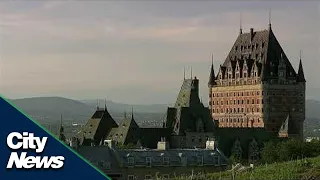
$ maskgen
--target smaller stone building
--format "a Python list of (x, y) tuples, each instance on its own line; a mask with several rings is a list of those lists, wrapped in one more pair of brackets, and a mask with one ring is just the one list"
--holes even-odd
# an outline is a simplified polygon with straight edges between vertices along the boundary
[(225, 170), (227, 166), (227, 159), (221, 151), (216, 146), (215, 141), (206, 141), (206, 147), (201, 149), (196, 148), (190, 149), (170, 149), (168, 144), (163, 137), (162, 140), (158, 142), (156, 149), (148, 149), (144, 148), (136, 149), (117, 149), (113, 140), (105, 140), (103, 145), (97, 146), (85, 146), (73, 147), (77, 152), (114, 180), (128, 180), (153, 179), (156, 177), (160, 177), (164, 179), (169, 179), (175, 176), (188, 175), (200, 173), (207, 173)]

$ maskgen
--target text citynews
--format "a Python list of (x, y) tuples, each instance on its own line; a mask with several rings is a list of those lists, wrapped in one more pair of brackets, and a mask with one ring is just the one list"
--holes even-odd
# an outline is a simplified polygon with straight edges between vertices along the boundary
[[(62, 156), (27, 156), (27, 152), (21, 152), (20, 157), (17, 152), (11, 152), (6, 169), (10, 169), (14, 167), (18, 169), (29, 169), (33, 168), (40, 169), (50, 169), (48, 168), (58, 169), (63, 167), (65, 158)], [(26, 150), (30, 149), (34, 150), (38, 154), (42, 153), (46, 145), (48, 138), (46, 137), (34, 137), (34, 133), (24, 132), (22, 134), (18, 132), (11, 132), (7, 137), (7, 146), (13, 150), (23, 149)]]

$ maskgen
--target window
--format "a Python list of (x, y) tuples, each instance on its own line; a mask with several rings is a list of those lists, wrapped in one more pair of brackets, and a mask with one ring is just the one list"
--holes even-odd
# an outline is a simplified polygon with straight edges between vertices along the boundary
[(129, 157), (128, 160), (128, 165), (129, 167), (133, 167), (134, 165), (134, 158), (133, 157)]
[(214, 155), (214, 162), (215, 166), (219, 166), (220, 164), (220, 158), (217, 154), (215, 157)]
[(284, 76), (284, 72), (280, 71), (282, 72), (279, 72), (279, 76), (282, 77)]
[(151, 167), (151, 157), (146, 157), (146, 165), (147, 167)]
[(145, 180), (151, 180), (152, 178), (152, 176), (150, 175), (145, 175)]
[(133, 175), (128, 175), (128, 180), (134, 180), (135, 178), (135, 176)]
[(203, 156), (197, 156), (197, 165), (199, 166), (203, 166)]
[(105, 164), (104, 162), (104, 167), (106, 170), (110, 170), (111, 169), (111, 165), (110, 162), (106, 162)]
[(165, 166), (169, 166), (170, 162), (170, 161), (169, 157), (164, 157), (163, 160), (163, 165)]

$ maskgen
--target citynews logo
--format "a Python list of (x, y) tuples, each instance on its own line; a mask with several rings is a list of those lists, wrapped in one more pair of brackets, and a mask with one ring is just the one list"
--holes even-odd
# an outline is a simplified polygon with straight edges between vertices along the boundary
[[(50, 169), (48, 168), (58, 169), (63, 167), (65, 158), (62, 156), (27, 156), (27, 152), (22, 152), (19, 157), (18, 152), (11, 152), (7, 165), (6, 169), (12, 169), (14, 165), (18, 169), (29, 169), (33, 168), (40, 169)], [(39, 154), (43, 152), (48, 138), (46, 137), (34, 137), (34, 133), (25, 132), (21, 133), (17, 132), (11, 132), (7, 137), (7, 146), (13, 150), (23, 149), (26, 150), (30, 149), (35, 150), (36, 153)]]

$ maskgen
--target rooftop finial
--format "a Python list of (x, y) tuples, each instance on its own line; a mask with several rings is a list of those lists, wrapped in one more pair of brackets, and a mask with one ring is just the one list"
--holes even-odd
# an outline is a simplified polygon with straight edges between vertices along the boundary
[(125, 109), (124, 114), (124, 118), (127, 118), (126, 111)]
[(192, 72), (192, 65), (191, 67), (191, 80), (193, 75)]
[(302, 58), (302, 50), (300, 50), (299, 55), (301, 61)]
[(240, 34), (242, 34), (242, 13), (240, 13)]
[(214, 53), (212, 53), (212, 66), (214, 63)]
[(60, 129), (62, 126), (62, 113), (60, 116)]
[(185, 79), (185, 66), (184, 68), (184, 81)]
[(131, 117), (132, 115), (131, 119), (134, 119), (133, 114), (133, 107), (132, 105), (132, 110)]
[(107, 110), (107, 99), (105, 97), (105, 110)]
[(271, 7), (269, 10), (269, 27), (271, 30)]
[(97, 110), (99, 110), (99, 99), (97, 99)]

